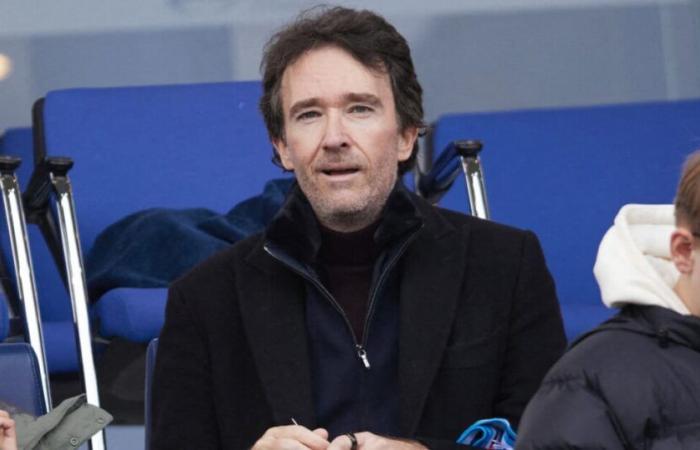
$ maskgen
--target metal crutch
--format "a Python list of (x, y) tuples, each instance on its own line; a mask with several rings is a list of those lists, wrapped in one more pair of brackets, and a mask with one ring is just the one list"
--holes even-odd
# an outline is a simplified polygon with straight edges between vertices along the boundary
[(23, 315), (25, 335), (36, 356), (37, 360), (43, 399), (46, 411), (51, 410), (52, 406), (41, 319), (33, 268), (22, 199), (17, 178), (15, 172), (22, 162), (20, 158), (2, 154), (0, 158), (0, 186), (2, 193), (6, 219), (12, 251), (18, 295)]
[[(47, 208), (50, 192), (54, 192), (65, 268), (66, 280), (69, 290), (80, 363), (83, 387), (86, 395), (87, 402), (96, 406), (100, 406), (96, 371), (93, 354), (91, 329), (89, 320), (87, 288), (72, 190), (68, 172), (73, 167), (73, 162), (70, 158), (50, 157), (41, 162), (36, 168), (26, 194), (32, 200), (25, 202), (35, 211)], [(104, 450), (106, 446), (105, 433), (101, 430), (90, 438), (89, 445), (92, 450)], [(53, 237), (44, 235), (48, 240)]]
[(456, 141), (452, 143), (456, 148), (461, 160), (461, 164), (465, 179), (470, 207), (472, 215), (476, 216), (483, 219), (489, 219), (490, 217), (482, 167), (479, 154), (483, 148), (483, 144), (479, 141), (473, 140), (467, 140), (465, 141)]
[(490, 217), (484, 181), (483, 171), (479, 156), (483, 146), (479, 140), (459, 140), (452, 142), (443, 150), (427, 173), (419, 173), (417, 185), (418, 193), (432, 203), (437, 203), (450, 188), (459, 174), (461, 168), (465, 178), (470, 211), (472, 215), (485, 219)]

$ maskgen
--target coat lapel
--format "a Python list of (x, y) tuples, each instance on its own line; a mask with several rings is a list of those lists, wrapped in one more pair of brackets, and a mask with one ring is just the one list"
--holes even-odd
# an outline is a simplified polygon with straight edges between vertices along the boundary
[(249, 257), (247, 262), (251, 265), (246, 286), (254, 286), (250, 292), (243, 292), (240, 296), (241, 314), (260, 378), (277, 424), (282, 425), (292, 424), (292, 417), (300, 424), (310, 428), (315, 427), (316, 420), (313, 406), (304, 304), (305, 288), (303, 282), (288, 270), (284, 269), (258, 246)]
[(400, 424), (403, 435), (410, 436), (414, 434), (423, 411), (424, 404), (442, 357), (450, 332), (464, 273), (466, 246), (466, 234), (455, 233), (453, 227), (434, 214), (425, 214), (431, 222), (426, 221), (426, 227), (404, 258), (401, 290), (399, 356)]

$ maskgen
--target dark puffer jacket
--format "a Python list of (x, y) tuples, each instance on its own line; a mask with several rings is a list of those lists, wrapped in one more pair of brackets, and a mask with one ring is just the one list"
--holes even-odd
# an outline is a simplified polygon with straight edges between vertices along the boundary
[(662, 307), (630, 305), (624, 308), (619, 314), (575, 342), (572, 347), (550, 371), (526, 409), (520, 425), (517, 450), (544, 449), (641, 449), (650, 450), (673, 449), (700, 449), (700, 318), (681, 315)]

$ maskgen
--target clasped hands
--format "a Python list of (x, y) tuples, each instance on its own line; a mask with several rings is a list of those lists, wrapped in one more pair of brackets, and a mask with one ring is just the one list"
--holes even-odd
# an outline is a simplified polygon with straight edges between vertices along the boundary
[[(353, 450), (351, 438), (346, 435), (341, 435), (329, 442), (328, 432), (321, 428), (311, 430), (300, 425), (291, 425), (269, 428), (255, 444), (251, 450)], [(369, 432), (354, 433), (357, 443), (356, 450), (381, 450), (385, 449), (404, 450), (428, 450), (417, 441), (383, 437)]]

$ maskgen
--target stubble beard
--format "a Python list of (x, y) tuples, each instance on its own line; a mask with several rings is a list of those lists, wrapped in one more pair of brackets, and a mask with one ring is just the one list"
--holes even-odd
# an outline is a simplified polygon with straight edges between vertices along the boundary
[(299, 184), (310, 203), (319, 222), (324, 226), (338, 232), (353, 232), (364, 228), (375, 222), (380, 214), (396, 181), (397, 176), (395, 173), (393, 177), (384, 177), (374, 186), (370, 185), (367, 196), (358, 191), (352, 192), (352, 199), (343, 199), (339, 202), (331, 195), (325, 195), (312, 183), (308, 183), (297, 176)]

